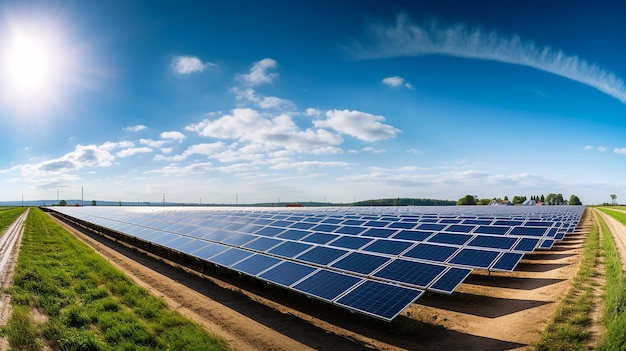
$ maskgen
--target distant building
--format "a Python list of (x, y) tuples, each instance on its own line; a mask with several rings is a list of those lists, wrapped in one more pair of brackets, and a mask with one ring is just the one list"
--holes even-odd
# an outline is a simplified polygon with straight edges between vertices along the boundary
[(493, 200), (491, 200), (489, 204), (491, 206), (511, 206), (512, 204), (509, 200), (495, 199)]
[(527, 200), (522, 203), (523, 206), (536, 206), (537, 204), (535, 200)]

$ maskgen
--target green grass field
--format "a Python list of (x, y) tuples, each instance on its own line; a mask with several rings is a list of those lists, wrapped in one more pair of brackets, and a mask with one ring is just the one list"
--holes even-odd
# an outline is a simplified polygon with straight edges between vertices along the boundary
[[(226, 350), (226, 341), (208, 333), (200, 326), (184, 318), (179, 314), (168, 309), (164, 301), (151, 295), (144, 289), (136, 285), (126, 276), (60, 226), (42, 211), (35, 208), (30, 211), (26, 224), (19, 258), (14, 277), (14, 286), (9, 289), (14, 309), (7, 326), (2, 329), (12, 348), (18, 350), (39, 350), (45, 343), (54, 349), (69, 350)], [(29, 316), (35, 310), (46, 315), (45, 321), (37, 323)]]

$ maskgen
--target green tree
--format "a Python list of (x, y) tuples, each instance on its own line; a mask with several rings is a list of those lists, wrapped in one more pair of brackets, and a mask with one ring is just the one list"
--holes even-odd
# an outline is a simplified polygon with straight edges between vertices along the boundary
[(91, 202), (91, 206), (96, 206), (97, 204), (96, 205), (96, 200), (92, 200)]
[(514, 205), (518, 204), (522, 204), (523, 202), (527, 200), (526, 196), (516, 196), (518, 195), (514, 196), (512, 202)]
[(617, 204), (616, 199), (617, 199), (617, 195), (613, 194), (610, 195), (612, 202), (611, 201), (612, 205), (616, 205)]
[(540, 196), (540, 202), (543, 202), (541, 203), (545, 202), (545, 198), (543, 194)]
[(477, 200), (475, 196), (470, 195), (466, 195), (458, 200), (457, 205), (475, 205), (477, 204)]
[(65, 200), (61, 200), (58, 205), (61, 206), (67, 206), (67, 202)]
[(569, 201), (569, 205), (582, 205), (581, 201), (580, 200), (577, 196), (572, 194), (570, 197)]
[(561, 193), (557, 194), (553, 193), (551, 193), (546, 196), (545, 201), (546, 202), (550, 205), (559, 205), (564, 203), (565, 202)]

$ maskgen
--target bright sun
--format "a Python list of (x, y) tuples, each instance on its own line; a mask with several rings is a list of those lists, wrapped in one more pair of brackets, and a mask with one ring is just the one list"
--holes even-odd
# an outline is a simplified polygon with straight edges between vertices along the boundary
[(28, 96), (39, 97), (43, 95), (49, 94), (49, 90), (54, 87), (55, 83), (54, 71), (55, 67), (54, 56), (54, 49), (48, 46), (44, 39), (21, 33), (15, 33), (7, 49), (4, 65), (5, 81), (10, 89), (15, 89), (14, 94), (23, 98)]
[(40, 19), (28, 21), (12, 18), (1, 31), (0, 44), (0, 106), (4, 109), (32, 114), (33, 112), (44, 113), (55, 107), (60, 107), (67, 98), (68, 88), (80, 81), (79, 72), (80, 53), (76, 45), (68, 45), (67, 33), (58, 26), (59, 21), (52, 20), (44, 21)]

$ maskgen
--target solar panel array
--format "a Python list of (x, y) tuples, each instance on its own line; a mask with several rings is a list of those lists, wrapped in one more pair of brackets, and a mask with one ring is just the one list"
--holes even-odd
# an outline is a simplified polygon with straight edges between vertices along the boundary
[(482, 207), (333, 207), (311, 208), (185, 207), (57, 207), (50, 208), (67, 216), (177, 251), (351, 310), (389, 321), (394, 318), (427, 291), (451, 294), (474, 269), (497, 271), (512, 271), (526, 254), (538, 249), (548, 249), (576, 227), (584, 210), (583, 206), (507, 207)]

